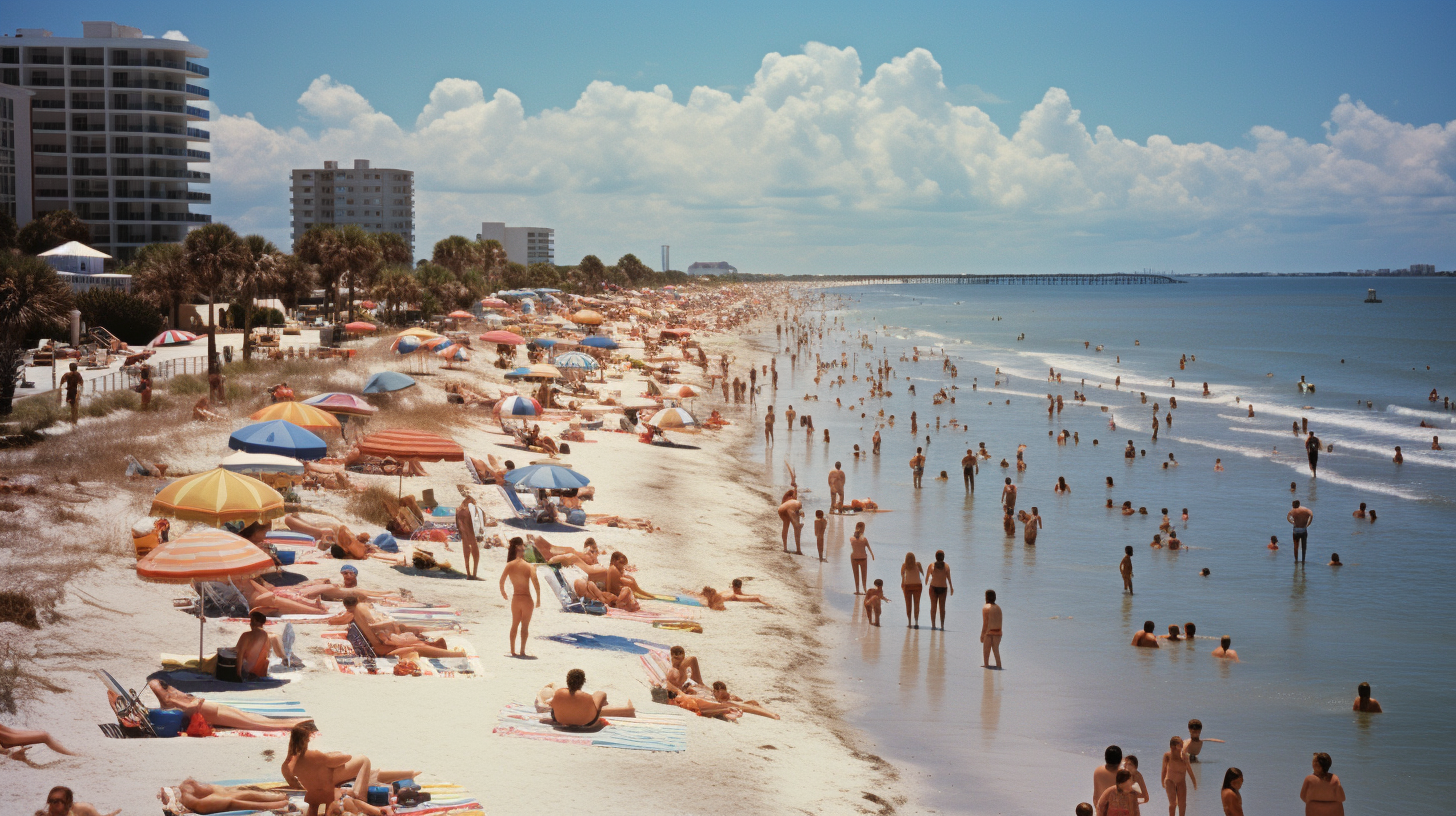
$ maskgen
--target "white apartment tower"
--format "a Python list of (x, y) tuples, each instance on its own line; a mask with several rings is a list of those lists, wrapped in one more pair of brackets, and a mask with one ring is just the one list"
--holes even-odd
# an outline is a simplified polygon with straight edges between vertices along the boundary
[(352, 169), (340, 169), (338, 161), (326, 161), (321, 169), (292, 169), (290, 191), (291, 195), (292, 239), (295, 243), (310, 227), (319, 224), (339, 226), (353, 223), (371, 233), (393, 232), (403, 237), (409, 246), (413, 257), (414, 246), (413, 171), (371, 167), (369, 160), (355, 159)]
[(145, 243), (181, 241), (188, 230), (210, 221), (212, 216), (191, 211), (194, 204), (210, 204), (210, 193), (194, 191), (192, 185), (209, 183), (210, 153), (204, 149), (211, 133), (196, 126), (210, 119), (209, 111), (195, 104), (210, 97), (208, 89), (198, 84), (210, 71), (195, 61), (209, 56), (206, 49), (186, 41), (144, 37), (139, 29), (110, 22), (84, 22), (82, 38), (55, 37), (45, 29), (18, 29), (15, 37), (0, 37), (0, 82), (30, 90), (35, 217), (60, 209), (72, 209), (91, 229), (91, 245), (126, 263)]
[(508, 261), (528, 266), (537, 263), (545, 263), (554, 265), (554, 229), (542, 227), (508, 227), (502, 222), (483, 222), (481, 232), (477, 234), (477, 240), (495, 240), (499, 242), (506, 253)]

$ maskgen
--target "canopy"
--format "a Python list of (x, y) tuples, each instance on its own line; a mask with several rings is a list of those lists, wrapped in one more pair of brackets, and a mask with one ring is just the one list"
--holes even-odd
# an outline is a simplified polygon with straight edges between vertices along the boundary
[(604, 321), (604, 317), (599, 313), (593, 310), (583, 309), (572, 315), (571, 321), (578, 324), (596, 326), (601, 325)]
[(556, 356), (552, 362), (559, 368), (576, 368), (588, 370), (595, 370), (600, 367), (596, 360), (586, 353), (578, 351), (569, 351)]
[(400, 372), (388, 371), (383, 371), (370, 376), (363, 389), (363, 393), (367, 394), (378, 393), (384, 393), (402, 390), (413, 386), (417, 384), (414, 379)]
[(363, 321), (355, 321), (346, 324), (344, 327), (347, 332), (359, 334), (360, 333), (368, 333), (376, 331), (377, 327), (373, 324)]
[(250, 418), (256, 421), (263, 422), (274, 420), (284, 420), (304, 429), (316, 433), (328, 430), (338, 431), (342, 428), (337, 418), (315, 406), (293, 401), (285, 401), (270, 405), (252, 414)]
[(179, 330), (167, 330), (160, 334), (147, 344), (150, 347), (157, 347), (173, 345), (185, 345), (199, 338), (198, 336), (190, 332)]
[(202, 522), (216, 526), (228, 521), (252, 522), (270, 520), (284, 515), (283, 496), (259, 480), (221, 468), (177, 479), (155, 494), (150, 514), (171, 516), (178, 519)]
[(603, 336), (595, 335), (587, 337), (580, 341), (579, 345), (590, 347), (608, 349), (616, 349), (620, 347), (613, 339)]
[(327, 392), (303, 401), (302, 404), (314, 406), (333, 414), (342, 415), (370, 416), (376, 413), (378, 409), (368, 404), (363, 398), (356, 395), (340, 392)]
[(674, 407), (660, 411), (648, 420), (647, 424), (663, 430), (696, 430), (698, 424), (696, 419), (684, 409), (680, 407)]
[(220, 463), (220, 467), (229, 471), (239, 473), (278, 473), (301, 474), (306, 470), (301, 461), (293, 458), (271, 454), (258, 454), (239, 451), (224, 458)]
[(518, 395), (506, 396), (498, 401), (494, 407), (494, 412), (498, 417), (517, 416), (539, 416), (542, 412), (542, 408), (539, 402), (532, 398)]
[(505, 474), (505, 480), (516, 488), (545, 489), (570, 489), (584, 487), (589, 484), (589, 479), (569, 468), (556, 465), (532, 465), (511, 470)]
[(235, 450), (242, 450), (252, 453), (269, 453), (306, 460), (320, 459), (327, 454), (327, 446), (323, 439), (311, 432), (286, 420), (276, 419), (246, 426), (233, 433), (229, 439), (228, 446)]
[(419, 327), (414, 327), (405, 330), (399, 333), (400, 337), (408, 336), (423, 339), (427, 339), (438, 336), (438, 333)]
[(512, 332), (501, 330), (495, 330), (484, 333), (479, 337), (482, 341), (499, 345), (503, 344), (508, 345), (519, 345), (525, 342), (524, 338), (519, 335)]
[(431, 433), (401, 429), (392, 429), (368, 435), (359, 441), (358, 450), (365, 455), (425, 461), (462, 461), (464, 457), (463, 449), (453, 441)]
[(453, 319), (464, 320), (473, 319), (474, 315), (468, 312), (461, 310), (456, 310), (449, 313), (448, 316)]
[(500, 309), (507, 308), (508, 304), (504, 301), (498, 298), (491, 297), (480, 300), (480, 305), (485, 308)]
[(105, 259), (112, 259), (109, 255), (77, 241), (70, 241), (50, 250), (39, 253), (38, 257), (65, 256), (74, 256)]

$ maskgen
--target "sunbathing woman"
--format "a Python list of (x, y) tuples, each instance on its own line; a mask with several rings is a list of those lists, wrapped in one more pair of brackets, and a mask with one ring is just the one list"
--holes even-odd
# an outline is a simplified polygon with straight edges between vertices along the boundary
[(211, 726), (260, 731), (275, 731), (288, 730), (300, 724), (312, 722), (312, 718), (272, 718), (249, 713), (182, 692), (160, 679), (151, 679), (148, 685), (163, 709), (174, 709), (183, 711), (190, 718), (194, 714), (200, 713), (203, 719)]
[(552, 564), (581, 566), (584, 570), (588, 566), (597, 566), (599, 554), (598, 546), (594, 539), (589, 537), (585, 540), (583, 550), (578, 551), (574, 548), (562, 545), (552, 545), (541, 536), (530, 536), (530, 544), (544, 560)]
[(387, 656), (402, 656), (410, 652), (426, 658), (466, 657), (464, 649), (447, 649), (443, 637), (429, 642), (413, 632), (390, 632), (376, 627), (364, 616), (356, 614), (353, 621), (377, 654)]
[(362, 813), (377, 816), (383, 812), (350, 793), (341, 798), (337, 786), (350, 781), (354, 783), (353, 791), (366, 791), (369, 785), (376, 782), (384, 784), (416, 777), (417, 771), (373, 771), (370, 759), (336, 752), (327, 753), (309, 748), (309, 742), (317, 729), (310, 723), (294, 727), (291, 732), (287, 757), (281, 767), (283, 777), (289, 784), (304, 789), (309, 816), (320, 816), (326, 811), (331, 811), (336, 800), (340, 809), (347, 813)]
[(69, 755), (77, 755), (76, 753), (65, 748), (47, 732), (38, 730), (21, 730), (0, 725), (0, 755), (21, 761), (27, 761), (26, 754), (30, 746), (43, 744), (58, 753)]
[(541, 713), (548, 713), (557, 724), (568, 728), (583, 729), (595, 727), (602, 716), (635, 717), (635, 709), (630, 700), (622, 707), (606, 707), (607, 697), (605, 692), (584, 693), (585, 673), (580, 669), (573, 669), (567, 672), (565, 687), (558, 687), (553, 681), (542, 688), (536, 699), (536, 710)]
[(580, 597), (609, 606), (627, 611), (638, 611), (640, 607), (630, 587), (621, 587), (616, 594), (610, 594), (605, 590), (601, 588), (589, 578), (580, 578), (573, 582), (573, 590)]
[(521, 441), (527, 448), (538, 447), (553, 457), (558, 455), (559, 451), (554, 441), (550, 437), (543, 434), (539, 422), (521, 436)]
[(260, 612), (271, 617), (287, 614), (317, 615), (327, 611), (322, 602), (289, 588), (273, 587), (255, 579), (246, 579), (231, 582), (247, 599), (250, 611)]
[(188, 778), (181, 783), (178, 789), (180, 795), (177, 803), (169, 802), (167, 788), (157, 797), (163, 801), (164, 806), (179, 804), (188, 811), (198, 814), (213, 814), (234, 811), (275, 811), (286, 810), (289, 806), (289, 798), (287, 793), (280, 791), (251, 790), (240, 787), (215, 785)]
[(743, 580), (736, 578), (732, 580), (732, 593), (720, 596), (724, 601), (756, 602), (766, 606), (772, 606), (760, 596), (756, 595), (749, 595), (742, 593)]
[(757, 701), (745, 701), (738, 697), (730, 694), (725, 682), (719, 680), (712, 684), (713, 699), (722, 704), (730, 705), (740, 710), (778, 720), (781, 716), (770, 711)]
[(700, 592), (687, 592), (688, 595), (697, 599), (710, 609), (717, 611), (724, 611), (726, 608), (724, 602), (726, 598), (712, 587), (704, 586)]

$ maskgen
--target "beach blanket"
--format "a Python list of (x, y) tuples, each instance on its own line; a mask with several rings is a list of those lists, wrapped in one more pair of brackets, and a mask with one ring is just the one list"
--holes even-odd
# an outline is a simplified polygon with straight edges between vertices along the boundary
[[(373, 607), (391, 621), (410, 624), (438, 624), (440, 629), (459, 627), (462, 622), (458, 612), (450, 606), (412, 606), (396, 607), (377, 602)], [(310, 624), (327, 624), (330, 618), (343, 613), (344, 609), (342, 603), (324, 602), (328, 611), (316, 614), (287, 614), (267, 619), (265, 626), (277, 623)], [(225, 618), (226, 622), (241, 623), (248, 623), (248, 618)]]
[[(210, 679), (214, 677), (215, 667), (215, 655), (210, 655), (200, 663), (195, 655), (160, 653), (160, 661), (163, 671), (175, 673), (181, 676), (191, 675), (200, 678)], [(286, 682), (300, 680), (305, 673), (316, 665), (312, 661), (297, 657), (298, 664), (293, 666), (284, 666), (277, 660), (270, 661), (269, 672), (269, 680)], [(247, 688), (249, 683), (236, 684), (239, 688)]]
[(547, 714), (538, 713), (533, 705), (506, 705), (498, 714), (498, 723), (492, 732), (500, 736), (531, 739), (575, 745), (636, 750), (682, 752), (687, 749), (687, 722), (685, 716), (666, 707), (653, 705), (650, 709), (638, 709), (636, 717), (603, 717), (606, 725), (597, 730), (587, 732), (568, 730), (553, 723)]
[(585, 632), (578, 632), (544, 636), (543, 639), (581, 648), (646, 655), (654, 650), (667, 650), (668, 646), (638, 639), (612, 635), (607, 635)]
[[(479, 800), (459, 785), (448, 783), (418, 783), (421, 790), (430, 793), (430, 800), (412, 808), (394, 807), (394, 813), (410, 816), (483, 816), (485, 811)], [(227, 780), (212, 783), (217, 785), (238, 786), (264, 790), (286, 791), (297, 812), (307, 812), (302, 791), (288, 788), (286, 783), (264, 780)], [(162, 788), (163, 816), (189, 816), (192, 812), (181, 805), (179, 788), (174, 786)], [(268, 811), (230, 811), (216, 816), (254, 816)]]
[[(350, 675), (368, 675), (393, 676), (394, 668), (400, 660), (396, 657), (366, 655), (347, 640), (341, 641), (331, 639), (328, 644), (327, 662), (333, 670)], [(447, 647), (465, 650), (467, 657), (427, 658), (421, 657), (417, 662), (421, 671), (421, 677), (458, 678), (487, 678), (477, 652), (468, 641), (458, 637), (446, 636)]]

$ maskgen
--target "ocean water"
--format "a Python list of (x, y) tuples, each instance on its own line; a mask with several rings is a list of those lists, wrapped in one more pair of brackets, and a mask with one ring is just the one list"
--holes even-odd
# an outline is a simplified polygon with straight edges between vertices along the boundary
[[(1426, 400), (1429, 390), (1456, 391), (1456, 280), (1380, 279), (1381, 305), (1364, 305), (1365, 279), (1208, 279), (1179, 285), (1110, 287), (892, 286), (831, 289), (809, 316), (843, 322), (801, 350), (795, 367), (780, 344), (778, 393), (765, 388), (754, 417), (769, 403), (813, 415), (813, 436), (779, 423), (776, 443), (762, 450), (764, 477), (786, 485), (786, 462), (796, 469), (808, 512), (829, 507), (825, 476), (835, 460), (844, 461), (850, 498), (871, 496), (890, 513), (830, 517), (827, 564), (805, 563), (819, 582), (827, 611), (844, 621), (833, 658), (858, 701), (851, 719), (871, 736), (876, 751), (926, 782), (931, 794), (908, 809), (956, 813), (1067, 814), (1091, 795), (1091, 775), (1108, 743), (1138, 756), (1153, 794), (1147, 813), (1161, 813), (1167, 799), (1158, 786), (1161, 755), (1191, 717), (1203, 720), (1205, 736), (1228, 741), (1205, 746), (1188, 812), (1215, 815), (1224, 768), (1241, 767), (1248, 813), (1295, 813), (1312, 752), (1330, 752), (1355, 814), (1449, 813), (1454, 788), (1443, 753), (1456, 735), (1456, 662), (1452, 548), (1456, 533), (1456, 414)], [(897, 570), (909, 550), (926, 563), (944, 549), (955, 585), (945, 632), (929, 630), (928, 597), (922, 599), (921, 629), (907, 629)], [(864, 519), (889, 599), (880, 629), (865, 625), (849, 572), (847, 536)], [(1006, 475), (1019, 486), (1018, 508), (1038, 507), (1045, 525), (1034, 548), (1002, 533), (998, 493)], [(1005, 615), (1004, 672), (981, 669), (979, 609), (987, 588), (995, 588)], [(1143, 621), (1197, 624), (1199, 639), (1152, 651), (1128, 645)], [(1308, 565), (1294, 566), (1286, 514), (1294, 497), (1314, 510)], [(1314, 479), (1290, 423), (1303, 419), (1334, 452), (1323, 454)], [(894, 370), (890, 397), (867, 399), (864, 364), (888, 357)], [(971, 497), (961, 485), (959, 459), (982, 441), (990, 451)], [(878, 457), (851, 458), (854, 442), (867, 451), (880, 409), (896, 418)], [(1358, 716), (1349, 710), (1359, 681), (1370, 681), (1387, 714)], [(1149, 548), (1167, 506), (1186, 550)], [(931, 436), (924, 489), (912, 490), (908, 457)], [(1124, 595), (1117, 567), (1125, 545), (1133, 546), (1136, 596)], [(1150, 439), (1152, 402), (1166, 415), (1170, 396), (1179, 399), (1172, 424)], [(960, 372), (952, 381), (937, 355), (901, 362), (913, 346), (947, 355)], [(1228, 634), (1244, 662), (1232, 665), (1208, 654)], [(1126, 517), (1103, 508), (1107, 498), (1149, 508), (1149, 515)], [(851, 358), (815, 385), (813, 358)], [(1026, 472), (997, 467), (1025, 443)], [(955, 404), (932, 405), (932, 392), (955, 384)], [(1350, 517), (1361, 501), (1380, 514), (1375, 524)], [(1081, 443), (1058, 447), (1049, 432), (1077, 431)], [(1063, 395), (1065, 410), (1048, 418), (1046, 394)], [(1450, 434), (1451, 451), (1430, 451), (1432, 434)], [(1146, 454), (1128, 464), (1122, 450), (1129, 438)], [(839, 373), (861, 375), (841, 388), (829, 382)], [(1057, 476), (1067, 477), (1070, 495), (1052, 493)], [(1301, 375), (1318, 387), (1312, 395), (1296, 388)], [(1390, 462), (1396, 444), (1406, 451), (1403, 466)], [(871, 334), (873, 351), (860, 347), (860, 332)], [(1325, 565), (1335, 551), (1348, 566)]]

